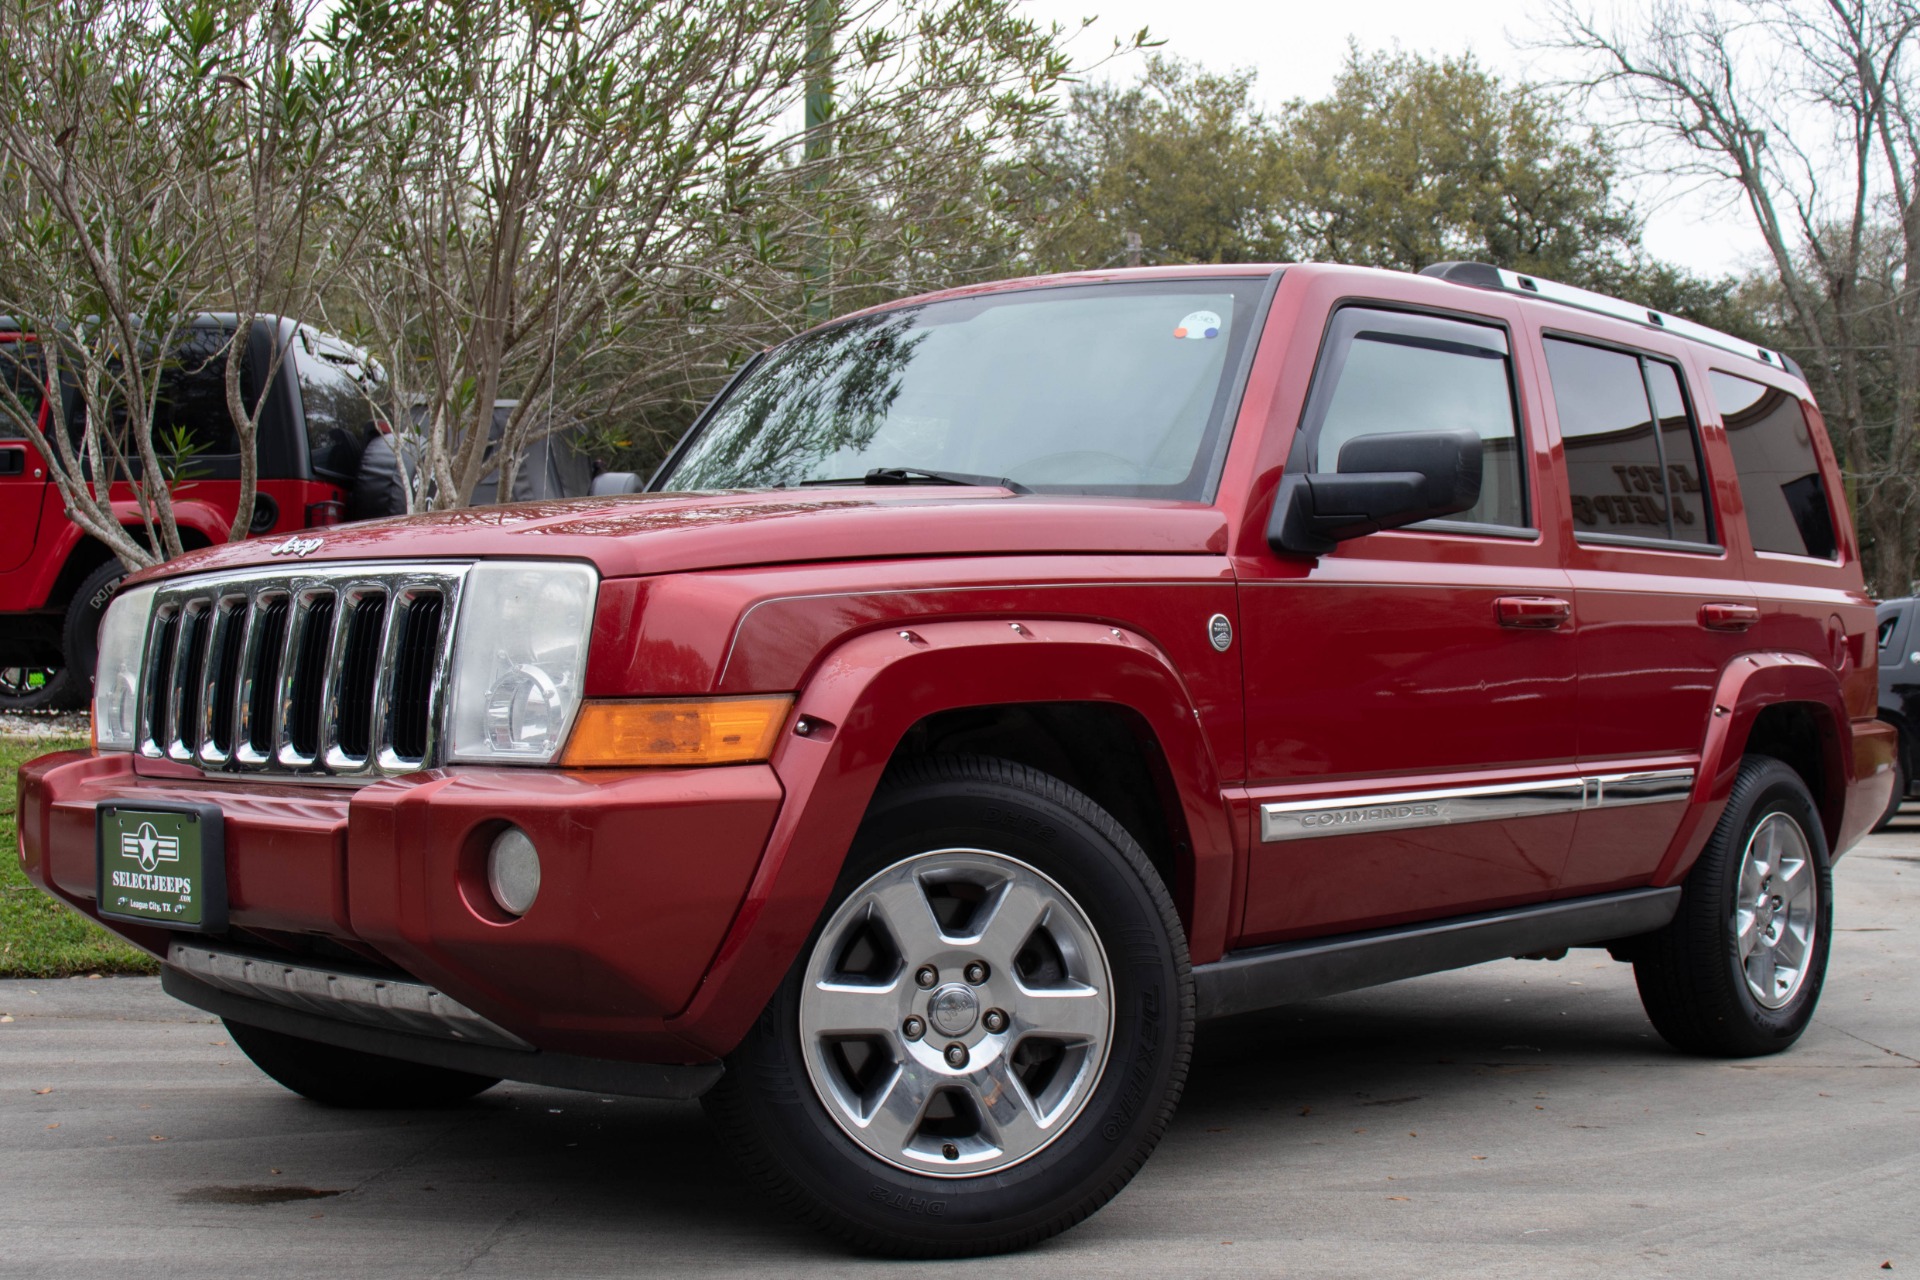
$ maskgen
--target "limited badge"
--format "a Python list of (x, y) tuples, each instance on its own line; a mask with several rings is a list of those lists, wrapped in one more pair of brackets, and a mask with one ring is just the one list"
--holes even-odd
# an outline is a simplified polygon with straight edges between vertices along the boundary
[(1187, 315), (1175, 329), (1173, 335), (1176, 339), (1193, 340), (1205, 340), (1218, 337), (1221, 327), (1221, 318), (1217, 313), (1206, 310), (1197, 310)]

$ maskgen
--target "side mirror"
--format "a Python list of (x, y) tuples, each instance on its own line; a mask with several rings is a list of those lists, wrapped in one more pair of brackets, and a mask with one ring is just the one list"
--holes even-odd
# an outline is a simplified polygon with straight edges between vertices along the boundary
[(592, 478), (589, 491), (591, 496), (618, 496), (639, 493), (643, 486), (642, 478), (633, 472), (604, 472)]
[(1364, 436), (1342, 446), (1334, 473), (1284, 475), (1268, 527), (1268, 542), (1277, 551), (1318, 556), (1332, 550), (1339, 541), (1465, 511), (1479, 501), (1482, 467), (1482, 442), (1476, 433), (1462, 430)]

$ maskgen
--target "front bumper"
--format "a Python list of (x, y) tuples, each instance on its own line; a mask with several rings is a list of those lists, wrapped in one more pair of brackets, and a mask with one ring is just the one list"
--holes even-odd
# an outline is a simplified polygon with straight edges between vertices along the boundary
[[(117, 754), (65, 753), (36, 759), (20, 770), (20, 859), (31, 880), (96, 919), (95, 806), (106, 800), (214, 802), (224, 815), (229, 928), (221, 937), (202, 938), (143, 925), (101, 922), (166, 961), (177, 942), (274, 962), (420, 984), (529, 1048), (485, 1045), (496, 1053), (654, 1064), (709, 1063), (715, 1055), (671, 1024), (699, 987), (751, 883), (782, 800), (781, 785), (767, 766), (620, 773), (471, 768), (430, 771), (348, 788), (289, 783), (209, 781), (187, 770)], [(429, 1026), (380, 1028), (213, 983), (184, 964), (168, 963), (165, 986), (195, 1004), (230, 1017), (231, 1000), (280, 1029), (292, 1018), (443, 1045), (477, 1047)], [(538, 901), (518, 920), (493, 908), (485, 884), (485, 849), (507, 822), (525, 829), (542, 855), (543, 877)], [(523, 1060), (517, 1072), (485, 1071), (533, 1080)]]

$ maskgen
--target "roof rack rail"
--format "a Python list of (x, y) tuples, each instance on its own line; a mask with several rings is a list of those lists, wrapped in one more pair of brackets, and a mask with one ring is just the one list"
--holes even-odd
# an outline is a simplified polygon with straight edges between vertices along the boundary
[(1804, 372), (1793, 358), (1694, 322), (1603, 294), (1482, 263), (1466, 261), (1436, 262), (1421, 270), (1419, 274), (1469, 286), (1518, 293), (1661, 330), (1779, 368), (1805, 380)]

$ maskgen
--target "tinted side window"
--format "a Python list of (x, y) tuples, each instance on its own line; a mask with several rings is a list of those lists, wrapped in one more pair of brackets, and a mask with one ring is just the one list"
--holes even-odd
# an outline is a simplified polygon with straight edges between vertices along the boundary
[(1656, 360), (1642, 359), (1641, 364), (1659, 428), (1659, 444), (1667, 485), (1667, 499), (1672, 518), (1671, 536), (1678, 540), (1706, 544), (1713, 541), (1703, 483), (1704, 469), (1700, 458), (1698, 434), (1689, 412), (1676, 368)]
[(1330, 327), (1325, 366), (1317, 376), (1302, 429), (1311, 446), (1306, 465), (1312, 471), (1335, 471), (1342, 445), (1363, 436), (1463, 428), (1475, 431), (1483, 441), (1482, 486), (1478, 504), (1448, 520), (1527, 528), (1528, 519), (1508, 341), (1502, 329), (1448, 319), (1346, 307), (1337, 313)]
[(1753, 544), (1758, 550), (1832, 559), (1838, 554), (1832, 515), (1823, 486), (1809, 424), (1798, 401), (1793, 395), (1748, 379), (1713, 371), (1709, 377), (1732, 450)]
[[(0, 343), (0, 378), (18, 399), (27, 417), (37, 418), (42, 398), (42, 383), (38, 360), (33, 344), (10, 341)], [(21, 438), (21, 432), (11, 413), (0, 412), (0, 438)]]
[(1676, 371), (1666, 363), (1631, 354), (1550, 337), (1545, 346), (1565, 452), (1576, 534), (1616, 534), (1711, 545), (1714, 540), (1705, 495), (1697, 435)]
[[(231, 334), (226, 330), (193, 329), (162, 367), (153, 418), (153, 438), (163, 456), (180, 430), (197, 456), (233, 456), (239, 453), (238, 438), (226, 400), (227, 347)], [(251, 367), (242, 367), (241, 390), (242, 402), (252, 406), (257, 396), (257, 380)], [(124, 412), (115, 405), (115, 426), (124, 429)]]
[(365, 384), (347, 368), (310, 349), (303, 337), (295, 341), (291, 355), (298, 377), (311, 465), (315, 471), (341, 479), (352, 479), (375, 416), (379, 387)]

